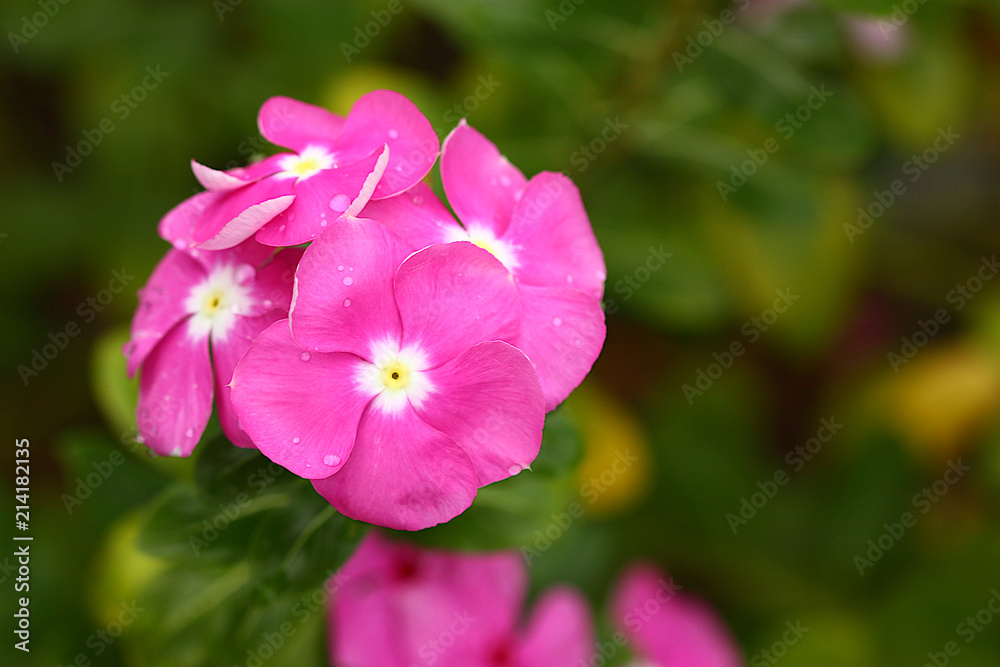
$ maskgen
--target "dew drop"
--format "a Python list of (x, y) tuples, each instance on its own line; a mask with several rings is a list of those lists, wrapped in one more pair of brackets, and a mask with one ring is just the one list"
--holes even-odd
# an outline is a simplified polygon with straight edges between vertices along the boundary
[(326, 220), (322, 220), (320, 224), (321, 227), (325, 228), (327, 225), (328, 224)]
[(301, 441), (302, 440), (298, 437), (293, 437), (291, 441), (294, 444), (299, 444)]
[(351, 304), (351, 300), (349, 299), (345, 299), (343, 303), (343, 304), (345, 307), (349, 307)]
[(511, 184), (511, 180), (508, 174), (505, 173), (500, 175), (499, 179), (500, 183), (503, 187), (509, 187)]
[(577, 337), (574, 341), (574, 345), (577, 346), (581, 346), (582, 344), (582, 340), (578, 338)]
[(300, 359), (304, 362), (306, 362), (310, 360), (311, 356), (309, 352), (302, 352), (300, 355)]
[(339, 464), (341, 460), (340, 456), (329, 454), (323, 457), (323, 463), (328, 466), (335, 466)]
[(194, 432), (192, 428), (188, 428), (184, 433), (185, 437), (189, 439), (194, 437)]
[(338, 271), (342, 271), (344, 270), (344, 266), (343, 265), (339, 265), (337, 268)]
[(553, 326), (557, 327), (561, 326), (563, 320), (559, 317), (555, 317), (552, 321)]
[(348, 276), (343, 279), (343, 283), (345, 286), (349, 286), (353, 284), (353, 278), (349, 276)]
[(415, 195), (412, 200), (414, 204), (419, 206), (423, 204), (424, 200), (424, 198), (420, 195)]
[(279, 232), (283, 232), (286, 228), (286, 225), (283, 224), (279, 226)]
[(390, 139), (397, 139), (399, 135), (399, 134), (395, 129), (391, 129), (388, 131), (388, 135)]
[(518, 474), (524, 469), (520, 466), (515, 464), (509, 467), (508, 471), (509, 475), (513, 476)]
[(574, 282), (574, 278), (572, 274), (567, 274), (566, 277), (566, 281), (571, 284)]
[(341, 193), (333, 196), (329, 202), (329, 207), (334, 211), (338, 213), (342, 213), (347, 210), (351, 202), (351, 198), (345, 194)]
[(306, 463), (305, 466), (306, 468), (310, 468), (312, 467), (310, 463)]

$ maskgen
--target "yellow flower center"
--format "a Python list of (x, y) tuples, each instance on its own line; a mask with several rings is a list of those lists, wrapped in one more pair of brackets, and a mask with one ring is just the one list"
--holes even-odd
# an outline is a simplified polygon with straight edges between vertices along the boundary
[(386, 389), (395, 390), (402, 390), (409, 384), (410, 376), (410, 370), (408, 366), (397, 360), (391, 362), (381, 369), (381, 379)]

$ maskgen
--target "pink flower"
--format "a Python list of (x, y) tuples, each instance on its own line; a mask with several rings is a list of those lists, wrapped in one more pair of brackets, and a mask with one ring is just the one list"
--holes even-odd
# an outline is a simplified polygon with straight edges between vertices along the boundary
[(415, 530), (449, 520), (469, 507), (478, 488), (522, 471), (538, 454), (544, 420), (544, 406), (537, 376), (524, 353), (505, 342), (516, 336), (520, 313), (517, 291), (503, 266), (487, 252), (468, 243), (439, 245), (412, 254), (402, 240), (372, 220), (346, 219), (317, 238), (305, 252), (297, 271), (290, 320), (275, 323), (260, 336), (236, 369), (233, 380), (233, 400), (244, 428), (264, 455), (306, 479), (342, 513), (353, 518), (393, 528)]
[(357, 101), (345, 119), (318, 107), (284, 97), (272, 97), (263, 104), (257, 120), (262, 135), (274, 144), (290, 148), (294, 152), (277, 154), (247, 167), (223, 172), (192, 162), (192, 171), (207, 191), (190, 198), (168, 213), (160, 224), (160, 235), (180, 247), (196, 246), (214, 251), (231, 247), (256, 234), (256, 241), (271, 246), (290, 246), (310, 241), (336, 219), (357, 214), (370, 198), (387, 197), (406, 190), (428, 173), (438, 155), (438, 140), (429, 122), (410, 101), (398, 93), (381, 90), (366, 94)]
[(291, 297), (293, 272), (301, 250), (283, 250), (268, 261), (274, 250), (251, 241), (224, 252), (170, 250), (139, 294), (139, 304), (132, 323), (130, 342), (125, 347), (130, 377), (141, 367), (137, 413), (139, 435), (150, 448), (162, 455), (188, 456), (197, 445), (212, 412), (213, 393), (217, 394), (217, 405), (223, 430), (229, 439), (240, 446), (253, 446), (240, 427), (231, 405), (228, 386), (237, 363), (257, 335), (274, 322), (286, 316)]
[(342, 667), (407, 667), (430, 664), (442, 667), (576, 667), (587, 664), (594, 643), (588, 605), (575, 591), (564, 587), (551, 590), (542, 595), (528, 621), (518, 627), (527, 587), (525, 564), (516, 552), (476, 555), (433, 551), (391, 541), (372, 532), (333, 581), (339, 583), (330, 610), (330, 652), (332, 664)]
[(543, 389), (547, 411), (555, 408), (583, 380), (601, 351), (606, 334), (603, 310), (600, 305), (606, 274), (604, 261), (575, 184), (562, 174), (543, 172), (528, 180), (500, 154), (495, 145), (463, 121), (444, 141), (440, 169), (447, 198), (462, 224), (458, 223), (427, 186), (418, 184), (400, 196), (369, 203), (362, 214), (384, 224), (411, 243), (414, 249), (438, 243), (469, 241), (491, 252), (513, 276), (520, 296), (522, 314), (518, 335), (511, 341), (533, 361)]
[(639, 565), (628, 570), (618, 585), (612, 601), (613, 621), (629, 638), (637, 655), (644, 659), (637, 663), (645, 667), (740, 667), (744, 664), (737, 647), (729, 633), (709, 606), (701, 600), (677, 592), (653, 566)]

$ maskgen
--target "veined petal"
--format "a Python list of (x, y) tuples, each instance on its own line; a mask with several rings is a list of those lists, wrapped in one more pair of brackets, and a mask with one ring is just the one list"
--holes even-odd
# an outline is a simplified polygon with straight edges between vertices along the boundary
[(292, 339), (287, 320), (280, 320), (260, 334), (237, 365), (232, 380), (232, 401), (243, 428), (265, 456), (307, 480), (326, 477), (340, 469), (351, 454), (359, 419), (372, 396), (361, 392), (356, 379), (359, 364), (364, 363), (354, 355), (339, 353), (324, 354), (306, 352)]
[(404, 347), (415, 346), (424, 353), (432, 367), (445, 363), (476, 343), (489, 340), (512, 340), (517, 336), (521, 310), (516, 287), (507, 269), (490, 253), (468, 242), (456, 242), (431, 246), (415, 253), (406, 259), (400, 267), (395, 279), (395, 295), (402, 323)]
[(321, 107), (282, 96), (274, 96), (265, 101), (258, 114), (258, 126), (262, 136), (275, 145), (292, 149), (299, 152), (307, 146), (318, 142), (328, 145), (332, 144), (342, 133), (345, 119)]
[(429, 187), (423, 183), (418, 183), (406, 191), (390, 198), (369, 201), (361, 212), (360, 217), (370, 218), (388, 228), (409, 244), (411, 249), (415, 251), (436, 243), (450, 242), (458, 234), (464, 231), (452, 215)]
[(161, 455), (188, 456), (196, 446), (206, 426), (212, 411), (213, 380), (207, 339), (194, 339), (187, 334), (187, 326), (182, 322), (172, 328), (151, 352), (144, 362), (139, 384), (139, 395), (137, 407), (137, 423), (139, 434), (151, 449)]
[(370, 220), (344, 218), (317, 238), (306, 250), (296, 272), (294, 294), (290, 317), (295, 340), (305, 349), (320, 351), (347, 351), (372, 361), (371, 343), (387, 339), (398, 342), (401, 336), (401, 326), (393, 292), (393, 278), (408, 250), (402, 241), (385, 228)]
[(529, 621), (524, 637), (516, 652), (517, 658), (514, 663), (522, 667), (549, 667), (553, 665), (587, 665), (594, 654), (595, 640), (589, 605), (577, 591), (563, 587), (557, 587), (549, 590), (539, 599)]
[(521, 333), (515, 343), (531, 360), (538, 374), (546, 404), (546, 412), (556, 408), (582, 381), (590, 371), (601, 351), (606, 337), (605, 315), (598, 300), (589, 295), (571, 289), (538, 287), (522, 284), (519, 288), (522, 307)]
[(292, 246), (311, 241), (339, 217), (356, 215), (366, 204), (385, 170), (389, 157), (388, 149), (383, 146), (357, 162), (345, 166), (323, 170), (308, 178), (298, 180), (294, 185), (295, 201), (288, 208), (265, 225), (257, 232), (256, 239), (262, 243), (274, 246)]
[(484, 227), (490, 230), (496, 236), (502, 235), (506, 230), (516, 202), (527, 182), (523, 174), (502, 155), (494, 144), (470, 126), (463, 119), (444, 141), (441, 156), (441, 174), (443, 186), (449, 203), (461, 222), (469, 229)]
[(439, 143), (432, 125), (413, 103), (401, 94), (386, 90), (374, 90), (358, 99), (348, 114), (343, 132), (335, 148), (339, 160), (346, 162), (360, 159), (384, 143), (390, 147), (389, 163), (373, 195), (373, 199), (380, 199), (405, 191), (421, 180), (431, 169), (439, 153)]
[[(657, 663), (680, 667), (738, 667), (744, 663), (728, 631), (720, 622), (710, 607), (699, 599), (677, 593), (655, 568), (639, 565), (629, 570), (618, 585), (612, 602), (613, 616), (616, 625), (628, 634), (637, 652)], [(646, 621), (638, 625), (633, 621), (640, 617)]]
[(503, 239), (517, 249), (519, 264), (515, 272), (522, 283), (539, 286), (566, 287), (579, 290), (599, 300), (603, 294), (606, 270), (602, 253), (592, 230), (577, 188), (565, 175), (543, 171), (531, 179), (513, 212), (510, 224)]
[(452, 519), (470, 506), (477, 490), (476, 472), (466, 452), (449, 437), (425, 424), (408, 404), (395, 411), (383, 411), (369, 405), (361, 419), (353, 452), (338, 474), (313, 482), (315, 487), (338, 511), (354, 519), (399, 530), (420, 530)]
[(426, 373), (436, 392), (416, 409), (421, 418), (429, 425), (453, 438), (468, 454), (476, 468), (478, 484), (482, 486), (511, 476), (528, 467), (538, 454), (541, 442), (545, 411), (541, 388), (531, 363), (521, 351), (506, 343), (492, 341), (477, 344), (446, 364)]
[(152, 350), (170, 330), (189, 314), (185, 309), (185, 302), (192, 287), (206, 278), (207, 272), (201, 264), (185, 253), (177, 250), (170, 250), (156, 267), (146, 284), (138, 293), (139, 301), (131, 326), (131, 338), (125, 349), (128, 373), (132, 377)]
[(211, 340), (212, 363), (214, 368), (216, 404), (222, 428), (227, 438), (234, 444), (241, 447), (254, 447), (253, 443), (240, 425), (238, 417), (232, 404), (230, 383), (236, 366), (258, 335), (275, 322), (285, 318), (285, 314), (272, 309), (269, 313), (255, 317), (238, 317), (224, 338)]
[(229, 191), (218, 193), (219, 196), (210, 201), (204, 216), (197, 225), (194, 234), (194, 241), (200, 248), (208, 250), (220, 250), (232, 247), (246, 240), (265, 224), (291, 205), (294, 198), (293, 179), (269, 177)]

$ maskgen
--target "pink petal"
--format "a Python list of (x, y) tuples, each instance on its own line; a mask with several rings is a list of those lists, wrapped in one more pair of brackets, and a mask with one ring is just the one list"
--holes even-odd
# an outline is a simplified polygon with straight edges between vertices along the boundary
[(517, 248), (518, 265), (515, 272), (521, 282), (529, 285), (573, 288), (600, 299), (603, 293), (606, 271), (602, 253), (592, 230), (577, 188), (565, 175), (548, 172), (542, 172), (531, 179), (515, 208), (508, 228), (503, 240)]
[(344, 124), (343, 118), (321, 107), (305, 103), (288, 97), (276, 96), (265, 101), (258, 114), (258, 126), (263, 137), (274, 144), (301, 152), (306, 146), (317, 143), (332, 144), (341, 134)]
[[(427, 664), (428, 653), (433, 652), (437, 667), (457, 666), (462, 667), (478, 664), (485, 646), (496, 636), (512, 632), (527, 588), (525, 566), (517, 553), (469, 554), (424, 549), (388, 539), (373, 530), (333, 581), (341, 584), (333, 599), (330, 618), (330, 640), (332, 665), (371, 665), (408, 667), (412, 664)], [(452, 629), (448, 650), (432, 652), (430, 641), (438, 640)]]
[[(291, 301), (295, 272), (298, 263), (301, 259), (303, 252), (302, 248), (287, 248), (281, 250), (267, 263), (257, 270), (251, 290), (254, 301), (253, 307), (243, 315), (254, 316), (261, 315), (275, 309), (281, 312), (283, 317), (287, 316)], [(267, 248), (273, 252), (273, 248)]]
[(344, 163), (358, 160), (385, 143), (390, 149), (389, 163), (373, 195), (374, 199), (385, 198), (407, 190), (422, 179), (431, 169), (439, 153), (439, 142), (431, 124), (415, 105), (401, 94), (386, 90), (375, 90), (358, 99), (347, 117), (343, 133), (335, 147), (338, 160)]
[(538, 454), (541, 442), (545, 411), (541, 388), (531, 363), (521, 351), (503, 342), (492, 341), (477, 344), (443, 366), (426, 372), (434, 392), (416, 408), (418, 414), (428, 424), (453, 438), (467, 453), (475, 466), (480, 486), (504, 479), (528, 467)]
[(204, 216), (195, 229), (194, 242), (205, 250), (220, 250), (235, 246), (252, 236), (261, 227), (291, 205), (294, 198), (294, 179), (269, 177), (239, 188), (221, 193), (209, 203)]
[(221, 266), (230, 265), (239, 266), (245, 264), (248, 268), (248, 279), (252, 279), (254, 269), (262, 264), (275, 253), (275, 248), (257, 243), (253, 239), (249, 239), (236, 246), (222, 250), (217, 251), (192, 248), (184, 252), (199, 262), (210, 272)]
[(284, 319), (285, 314), (278, 310), (272, 310), (267, 314), (256, 317), (237, 317), (232, 327), (224, 338), (212, 338), (211, 349), (216, 387), (216, 404), (222, 428), (227, 438), (234, 444), (241, 447), (254, 447), (253, 443), (240, 425), (238, 417), (232, 404), (230, 384), (235, 368), (258, 335), (276, 321)]
[(186, 199), (169, 211), (160, 221), (158, 227), (158, 234), (165, 240), (169, 242), (176, 248), (187, 248), (195, 244), (194, 239), (195, 230), (203, 218), (210, 205), (216, 202), (220, 195), (213, 192), (201, 192)]
[(590, 371), (601, 351), (606, 337), (605, 316), (599, 302), (590, 296), (571, 289), (538, 287), (522, 284), (519, 289), (523, 312), (520, 335), (515, 344), (530, 358), (538, 374), (545, 399), (546, 411), (554, 410), (582, 381)]
[(520, 667), (549, 667), (555, 665), (575, 666), (588, 664), (594, 653), (595, 642), (589, 605), (576, 591), (568, 588), (554, 588), (548, 590), (536, 605), (521, 644), (517, 651), (515, 663)]
[(153, 349), (170, 330), (189, 314), (185, 309), (184, 304), (192, 288), (206, 277), (206, 270), (200, 263), (181, 251), (171, 250), (158, 264), (146, 284), (138, 293), (139, 301), (131, 326), (131, 338), (125, 348), (129, 376), (133, 376)]
[(295, 339), (302, 348), (319, 351), (346, 351), (370, 360), (372, 343), (386, 339), (398, 341), (401, 335), (401, 325), (393, 293), (393, 278), (408, 250), (399, 238), (374, 221), (359, 219), (343, 219), (320, 236), (306, 250), (296, 272), (294, 295), (290, 318)]
[(189, 336), (186, 322), (180, 322), (167, 333), (145, 360), (140, 378), (137, 411), (137, 423), (140, 436), (152, 450), (162, 455), (188, 456), (196, 446), (206, 426), (212, 411), (213, 381), (207, 338), (195, 339)]
[(201, 164), (194, 160), (191, 160), (191, 165), (192, 171), (200, 184), (209, 191), (228, 191), (246, 185), (249, 181), (226, 172), (214, 169)]
[(338, 470), (351, 454), (359, 419), (371, 396), (360, 393), (356, 381), (360, 360), (353, 355), (340, 353), (325, 354), (304, 352), (292, 339), (287, 320), (280, 320), (261, 333), (236, 367), (232, 381), (232, 400), (243, 428), (264, 455), (301, 477), (312, 479), (329, 476)]
[(618, 585), (612, 604), (613, 616), (617, 626), (630, 638), (637, 652), (658, 663), (675, 667), (738, 667), (744, 664), (739, 651), (727, 630), (710, 607), (699, 599), (678, 593), (672, 589), (664, 576), (651, 566), (638, 566), (629, 570)]
[(393, 412), (383, 411), (370, 404), (361, 419), (354, 448), (346, 464), (337, 474), (313, 482), (315, 487), (338, 511), (351, 518), (399, 530), (420, 530), (452, 519), (470, 506), (477, 490), (476, 473), (468, 456), (451, 438), (425, 424), (408, 404)]
[(507, 161), (494, 144), (470, 126), (463, 119), (444, 141), (441, 159), (441, 176), (448, 202), (466, 228), (485, 227), (499, 237), (507, 228), (515, 204), (527, 182), (522, 173)]
[(433, 244), (448, 242), (454, 238), (454, 233), (464, 231), (452, 215), (429, 187), (423, 183), (418, 183), (407, 191), (389, 198), (369, 201), (361, 213), (361, 217), (370, 218), (387, 227), (409, 244), (412, 250), (418, 250)]
[(427, 357), (431, 367), (445, 363), (478, 342), (490, 340), (512, 340), (517, 336), (521, 310), (516, 288), (506, 268), (490, 253), (468, 242), (457, 242), (431, 246), (413, 254), (401, 264), (395, 280), (395, 294), (403, 329), (403, 346), (418, 346)]
[(306, 179), (299, 179), (294, 186), (295, 200), (286, 210), (264, 225), (257, 233), (256, 238), (259, 242), (274, 246), (285, 246), (296, 245), (313, 240), (331, 223), (342, 216), (355, 216), (368, 201), (385, 169), (389, 158), (387, 149), (383, 146), (356, 163), (341, 167), (322, 171)]

